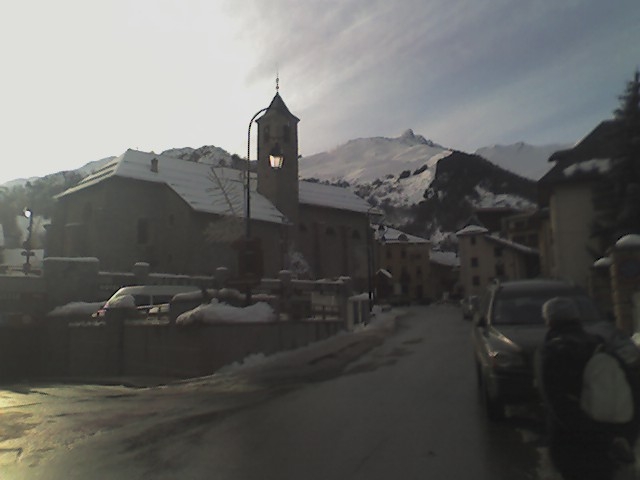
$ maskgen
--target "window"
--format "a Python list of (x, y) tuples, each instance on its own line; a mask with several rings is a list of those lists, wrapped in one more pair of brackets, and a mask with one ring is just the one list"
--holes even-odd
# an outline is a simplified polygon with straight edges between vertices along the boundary
[(306, 233), (308, 229), (307, 228), (305, 224), (301, 223), (300, 223), (298, 228), (300, 233)]
[(263, 132), (264, 137), (264, 141), (267, 142), (270, 140), (270, 128), (268, 125), (264, 127)]
[(419, 264), (416, 268), (416, 275), (419, 276), (422, 274), (422, 268)]
[(494, 249), (494, 256), (497, 257), (502, 257), (503, 252), (503, 248), (498, 246), (497, 245)]
[(473, 286), (478, 286), (480, 285), (480, 281), (479, 276), (473, 276), (472, 278), (472, 282)]
[(405, 249), (403, 249), (405, 248), (401, 249), (401, 258), (404, 259), (406, 258), (407, 254)]
[(386, 257), (387, 259), (391, 259), (392, 257), (392, 251), (389, 249), (387, 249), (386, 252)]
[(168, 217), (168, 224), (171, 226), (173, 226), (175, 221), (175, 218), (173, 214), (170, 214)]
[(352, 233), (352, 239), (356, 240), (360, 240), (361, 238), (360, 232), (356, 230), (355, 229)]
[(496, 277), (504, 277), (505, 273), (504, 266), (502, 265), (496, 265), (495, 268), (495, 273)]
[(476, 238), (472, 236), (471, 238), (470, 236), (470, 241), (471, 245), (476, 245)]
[(149, 219), (139, 219), (137, 226), (137, 244), (144, 245), (149, 243)]
[(336, 233), (334, 228), (332, 227), (327, 227), (326, 231), (326, 235), (329, 236), (335, 236)]
[(284, 125), (283, 128), (283, 139), (284, 143), (289, 143), (291, 135), (291, 130), (289, 125)]
[(477, 257), (472, 257), (471, 260), (471, 267), (476, 268), (479, 266), (479, 262)]

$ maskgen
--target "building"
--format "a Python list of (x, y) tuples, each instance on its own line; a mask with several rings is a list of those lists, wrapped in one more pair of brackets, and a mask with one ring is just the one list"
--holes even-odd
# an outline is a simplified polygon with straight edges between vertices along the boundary
[(459, 261), (455, 253), (451, 252), (432, 251), (430, 242), (423, 238), (409, 234), (393, 228), (380, 225), (374, 226), (375, 234), (375, 249), (376, 287), (379, 297), (405, 301), (428, 302), (442, 298), (454, 293), (458, 282)]
[(544, 240), (549, 254), (544, 256), (542, 270), (548, 272), (550, 276), (570, 280), (584, 287), (588, 286), (590, 270), (594, 262), (607, 246), (601, 245), (592, 237), (591, 230), (595, 217), (593, 201), (593, 191), (605, 172), (610, 168), (610, 159), (614, 156), (618, 146), (618, 127), (616, 121), (610, 120), (601, 123), (583, 139), (572, 148), (554, 153), (548, 161), (556, 163), (538, 183), (541, 207), (548, 208), (549, 235)]
[(469, 225), (456, 233), (458, 240), (458, 250), (460, 261), (460, 282), (465, 296), (481, 294), (493, 280), (512, 280), (536, 277), (539, 272), (539, 259), (538, 250), (512, 241), (490, 233), (485, 227), (474, 225)]
[(400, 297), (409, 301), (423, 301), (430, 300), (432, 292), (429, 291), (430, 264), (430, 243), (425, 239), (412, 235), (407, 234), (396, 229), (384, 226), (378, 226), (376, 240), (376, 265), (386, 273), (391, 285), (391, 296)]
[[(323, 184), (298, 181), (298, 118), (291, 113), (277, 92), (271, 103), (258, 120), (257, 173), (250, 172), (250, 222), (246, 222), (247, 212), (246, 195), (247, 171), (180, 160), (165, 155), (129, 150), (57, 197), (57, 209), (48, 232), (48, 256), (97, 257), (103, 270), (129, 271), (135, 262), (148, 262), (152, 271), (182, 274), (211, 274), (217, 267), (224, 266), (237, 276), (242, 268), (238, 248), (247, 237), (255, 238), (259, 247), (252, 263), (267, 276), (275, 276), (280, 269), (295, 269), (312, 278), (350, 276), (364, 286), (367, 275), (367, 238), (371, 206), (349, 190)], [(271, 162), (277, 156), (283, 161), (275, 169)]]

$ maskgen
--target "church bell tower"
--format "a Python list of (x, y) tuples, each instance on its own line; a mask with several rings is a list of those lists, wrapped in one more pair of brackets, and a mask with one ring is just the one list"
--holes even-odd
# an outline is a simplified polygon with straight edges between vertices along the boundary
[(257, 191), (268, 199), (294, 224), (298, 223), (299, 210), (298, 159), (298, 142), (297, 127), (299, 119), (289, 111), (277, 90), (275, 95), (265, 113), (257, 120), (258, 130)]

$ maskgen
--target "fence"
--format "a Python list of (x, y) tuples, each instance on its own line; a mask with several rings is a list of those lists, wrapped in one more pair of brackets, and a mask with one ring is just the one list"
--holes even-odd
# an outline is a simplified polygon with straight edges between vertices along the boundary
[[(143, 320), (132, 318), (122, 311), (108, 311), (104, 320), (85, 316), (70, 316), (52, 318), (41, 315), (33, 316), (31, 322), (6, 322), (0, 326), (0, 382), (37, 378), (80, 378), (84, 380), (120, 376), (143, 376), (185, 378), (210, 374), (222, 366), (242, 359), (249, 355), (261, 353), (266, 355), (303, 346), (336, 334), (340, 330), (353, 328), (354, 324), (368, 321), (368, 297), (351, 295), (351, 280), (347, 277), (332, 281), (306, 281), (292, 280), (290, 272), (282, 271), (277, 279), (263, 279), (259, 285), (253, 287), (253, 300), (270, 302), (276, 314), (274, 322), (256, 322), (201, 324), (189, 326), (178, 325), (175, 320), (180, 314), (192, 309), (202, 302), (201, 295), (185, 294), (174, 297), (167, 315)], [(241, 291), (231, 288), (224, 269), (219, 269), (214, 277), (196, 280), (216, 287), (208, 290), (211, 297), (240, 305), (245, 297)], [(90, 261), (82, 269), (95, 268)], [(140, 271), (131, 278), (141, 278)], [(173, 279), (162, 275), (161, 280)]]

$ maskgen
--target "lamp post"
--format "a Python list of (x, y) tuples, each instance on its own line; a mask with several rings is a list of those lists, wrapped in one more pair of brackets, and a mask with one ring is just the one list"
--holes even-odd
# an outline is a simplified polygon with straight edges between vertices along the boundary
[(367, 211), (367, 266), (368, 288), (369, 311), (371, 312), (375, 301), (375, 289), (373, 279), (375, 272), (375, 262), (374, 241), (375, 230), (373, 230), (372, 221), (379, 222), (382, 218), (383, 214), (375, 206), (371, 206)]
[[(244, 244), (241, 250), (241, 254), (243, 259), (245, 270), (249, 271), (250, 263), (257, 261), (261, 261), (261, 255), (255, 255), (256, 251), (259, 247), (251, 238), (251, 187), (250, 183), (251, 127), (257, 117), (264, 112), (268, 110), (269, 106), (260, 110), (253, 115), (248, 125), (247, 140), (246, 195), (245, 235)], [(284, 160), (284, 156), (281, 151), (279, 143), (276, 143), (269, 153), (269, 159), (271, 167), (275, 169), (281, 168)], [(251, 288), (250, 281), (247, 281), (246, 306), (250, 305), (251, 301)]]
[(33, 219), (33, 214), (32, 210), (28, 207), (26, 207), (23, 212), (23, 214), (29, 221), (27, 229), (28, 233), (27, 238), (23, 245), (25, 251), (21, 253), (26, 257), (25, 263), (23, 265), (23, 272), (26, 276), (30, 272), (31, 268), (30, 261), (30, 257), (32, 256), (31, 241), (32, 237)]

